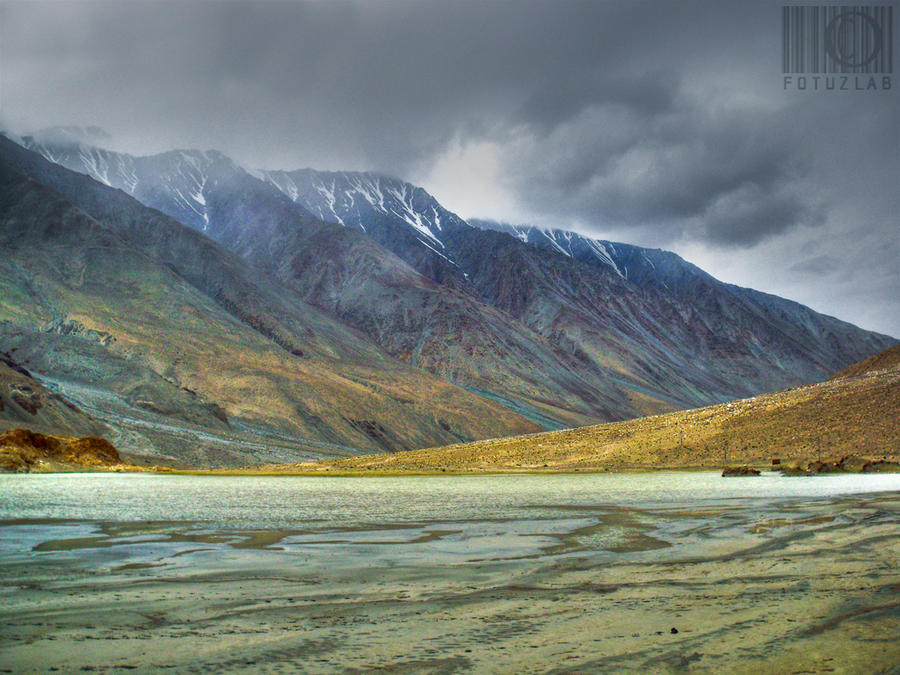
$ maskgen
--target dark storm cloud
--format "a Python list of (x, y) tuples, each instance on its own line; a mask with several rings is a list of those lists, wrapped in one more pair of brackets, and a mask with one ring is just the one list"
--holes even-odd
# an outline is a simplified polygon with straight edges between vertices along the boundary
[[(2, 52), (5, 108), (18, 123), (38, 113), (45, 123), (72, 122), (64, 114), (113, 127), (143, 127), (148, 143), (165, 144), (166, 136), (220, 143), (266, 159), (295, 163), (312, 150), (317, 160), (334, 153), (336, 161), (375, 166), (400, 173), (438, 150), (456, 135), (480, 131), (502, 134), (522, 122), (553, 126), (592, 103), (624, 100), (637, 115), (668, 105), (675, 94), (675, 80), (637, 71), (660, 63), (645, 42), (677, 19), (675, 8), (561, 0), (423, 2), (419, 0), (335, 2), (3, 2)], [(669, 39), (652, 45), (675, 71), (684, 52)], [(695, 37), (697, 50), (710, 40)], [(620, 68), (623, 61), (633, 64), (630, 71)]]
[[(817, 207), (795, 193), (795, 180), (807, 174), (810, 161), (801, 135), (796, 134), (788, 116), (770, 115), (763, 119), (742, 111), (708, 112), (694, 102), (654, 96), (653, 83), (647, 96), (636, 95), (633, 87), (622, 100), (615, 97), (613, 92), (578, 116), (544, 134), (526, 136), (513, 162), (523, 197), (537, 210), (544, 203), (556, 204), (558, 210), (584, 220), (586, 214), (600, 214), (620, 227), (655, 228), (664, 240), (686, 234), (724, 245), (749, 245), (795, 226), (819, 222)], [(631, 115), (633, 98), (667, 104)]]
[(364, 164), (399, 172), (442, 147), (458, 130), (492, 125), (530, 94), (530, 80), (549, 81), (561, 69), (590, 59), (602, 11), (596, 3), (568, 3), (567, 9), (585, 21), (584, 29), (574, 33), (571, 18), (554, 3), (466, 2), (313, 2), (251, 3), (223, 2), (174, 3), (146, 2), (4, 3), (3, 57), (7, 72), (5, 97), (29, 97), (33, 106), (43, 98), (33, 85), (39, 79), (72, 107), (69, 113), (105, 117), (111, 127), (120, 119), (144, 126), (149, 137), (178, 135), (223, 143), (282, 162), (296, 163), (305, 152), (324, 158), (330, 150), (338, 162)]
[[(780, 2), (606, 2), (598, 0), (311, 0), (303, 2), (78, 2), (0, 2), (0, 120), (21, 131), (57, 124), (101, 125), (130, 150), (147, 152), (187, 146), (222, 149), (252, 167), (376, 169), (423, 181), (452, 149), (481, 148), (471, 156), (493, 160), (497, 192), (537, 221), (652, 245), (700, 244), (711, 250), (752, 251), (780, 238), (795, 236), (835, 241), (853, 231), (853, 241), (896, 241), (897, 92), (844, 95), (782, 92), (780, 74)], [(484, 167), (461, 166), (457, 183), (462, 191)], [(833, 251), (821, 251), (841, 261), (850, 259)], [(504, 213), (470, 213), (500, 218)]]

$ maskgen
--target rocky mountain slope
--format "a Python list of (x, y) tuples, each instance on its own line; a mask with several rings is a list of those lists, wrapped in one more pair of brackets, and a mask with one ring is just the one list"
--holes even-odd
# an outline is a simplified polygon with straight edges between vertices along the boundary
[(548, 428), (617, 419), (716, 402), (816, 381), (897, 341), (820, 314), (788, 300), (720, 282), (672, 253), (594, 240), (570, 232), (465, 221), (443, 207), (423, 189), (393, 178), (368, 173), (300, 171), (247, 172), (219, 153), (179, 151), (140, 159), (79, 143), (49, 143), (33, 137), (25, 141), (47, 157), (113, 185), (204, 232), (300, 294), (307, 301), (362, 332), (393, 355), (501, 402)]
[(97, 436), (108, 433), (109, 429), (89, 416), (64, 397), (48, 389), (25, 368), (18, 364), (8, 353), (0, 353), (0, 431), (18, 427), (25, 427), (40, 432), (62, 434), (68, 436)]
[[(394, 357), (440, 376), (479, 395), (488, 397), (547, 428), (568, 427), (678, 406), (675, 402), (639, 397), (601, 370), (585, 368), (580, 360), (477, 296), (470, 284), (468, 292), (429, 279), (358, 229), (320, 221), (269, 183), (261, 180), (214, 153), (174, 152), (152, 158), (146, 163), (106, 151), (79, 147), (43, 151), (44, 156), (67, 163), (121, 189), (142, 195), (150, 206), (185, 219), (197, 229), (232, 250), (268, 276), (298, 293), (303, 299), (358, 330)], [(185, 215), (181, 196), (202, 183), (203, 217)], [(199, 179), (188, 170), (195, 166), (186, 157), (204, 169)], [(158, 165), (165, 160), (170, 167), (160, 175)], [(159, 190), (159, 185), (178, 185), (170, 190)]]
[[(893, 338), (868, 332), (788, 300), (719, 282), (674, 254), (603, 242), (591, 242), (583, 247), (592, 256), (581, 261), (558, 250), (528, 244), (501, 233), (484, 231), (464, 237), (461, 245), (472, 253), (459, 256), (475, 283), (498, 304), (538, 332), (589, 356), (593, 361), (611, 357), (628, 372), (636, 373), (654, 389), (670, 392), (686, 405), (714, 402), (822, 379), (841, 367), (897, 342)], [(475, 270), (468, 262), (503, 260), (503, 264), (483, 263)]]
[(411, 448), (462, 438), (476, 438), (537, 429), (536, 425), (504, 407), (394, 359), (344, 325), (304, 302), (299, 296), (197, 232), (111, 188), (67, 170), (0, 138), (0, 276), (5, 291), (0, 311), (0, 347), (15, 350), (17, 360), (92, 415), (114, 428), (113, 443), (130, 456), (145, 455), (158, 461), (161, 455), (190, 464), (242, 464), (265, 457), (316, 456)]
[[(481, 221), (466, 222), (444, 208), (425, 190), (395, 179), (367, 173), (306, 171), (263, 173), (266, 178), (309, 211), (366, 232), (433, 280), (451, 279), (458, 286), (460, 274), (477, 296), (510, 315), (580, 362), (582, 372), (595, 372), (608, 382), (617, 382), (650, 411), (653, 405), (686, 406), (707, 403), (822, 379), (838, 367), (857, 360), (894, 342), (782, 298), (723, 283), (670, 252), (595, 240), (566, 231), (511, 226)], [(443, 264), (435, 268), (435, 255)]]
[(304, 169), (296, 171), (262, 171), (260, 176), (322, 220), (341, 224), (361, 231), (392, 251), (422, 274), (439, 283), (467, 292), (472, 292), (466, 273), (457, 262), (444, 240), (448, 234), (469, 229), (465, 221), (443, 207), (423, 189), (395, 178), (364, 172), (325, 172)]

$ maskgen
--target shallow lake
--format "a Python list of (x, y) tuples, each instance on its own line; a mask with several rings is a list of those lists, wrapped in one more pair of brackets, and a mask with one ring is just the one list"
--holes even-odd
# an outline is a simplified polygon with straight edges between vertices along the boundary
[(823, 498), (900, 489), (900, 474), (862, 474), (809, 477), (784, 477), (773, 472), (757, 477), (724, 478), (713, 472), (661, 472), (653, 473), (373, 477), (250, 477), (131, 474), (46, 474), (0, 475), (0, 519), (54, 519), (108, 521), (160, 520), (205, 521), (217, 527), (256, 528), (282, 528), (309, 524), (349, 526), (374, 523), (513, 518), (523, 515), (523, 509), (564, 506), (597, 506), (650, 507), (751, 501), (776, 501), (795, 498)]
[[(814, 477), (783, 477), (773, 472), (757, 477), (723, 478), (714, 472), (663, 472), (655, 473), (373, 477), (280, 477), (120, 474), (0, 475), (0, 559), (17, 560), (51, 552), (92, 550), (94, 555), (79, 555), (80, 562), (98, 565), (156, 562), (183, 567), (213, 551), (219, 564), (225, 564), (221, 552), (248, 549), (304, 553), (303, 558), (266, 559), (264, 565), (314, 565), (321, 556), (353, 564), (363, 558), (370, 564), (478, 561), (526, 556), (546, 552), (592, 551), (609, 555), (703, 544), (700, 538), (684, 535), (715, 519), (718, 536), (728, 536), (730, 526), (746, 526), (784, 509), (797, 509), (804, 501), (838, 498), (842, 496), (900, 490), (900, 475), (838, 475)], [(243, 554), (242, 565), (252, 562)]]
[(0, 475), (0, 598), (7, 618), (0, 618), (0, 660), (17, 670), (67, 668), (211, 671), (354, 672), (389, 667), (405, 672), (679, 671), (688, 664), (712, 671), (832, 668), (836, 663), (852, 673), (900, 661), (895, 634), (900, 625), (900, 572), (900, 474), (724, 478), (713, 472), (375, 477), (238, 477), (131, 474)]

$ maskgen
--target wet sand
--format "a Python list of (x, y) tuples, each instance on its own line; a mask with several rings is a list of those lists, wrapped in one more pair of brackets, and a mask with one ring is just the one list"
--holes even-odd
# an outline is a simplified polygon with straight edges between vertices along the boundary
[(1, 522), (6, 552), (0, 560), (0, 672), (58, 671), (287, 672), (510, 673), (545, 672), (900, 672), (900, 493), (827, 499), (733, 500), (726, 503), (654, 508), (603, 506), (545, 506), (512, 519), (373, 524), (365, 527), (250, 530), (224, 530), (199, 523), (97, 523), (50, 520)]

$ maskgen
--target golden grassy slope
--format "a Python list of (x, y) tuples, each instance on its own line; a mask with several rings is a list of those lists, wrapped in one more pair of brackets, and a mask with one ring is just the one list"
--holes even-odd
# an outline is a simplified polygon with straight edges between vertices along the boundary
[(898, 345), (887, 349), (864, 360), (851, 365), (835, 374), (831, 379), (843, 379), (863, 375), (867, 373), (894, 368), (900, 366), (900, 345)]
[(621, 422), (561, 431), (504, 438), (401, 453), (358, 457), (322, 463), (269, 467), (265, 470), (285, 472), (454, 472), (546, 470), (618, 470), (654, 468), (720, 467), (727, 448), (729, 464), (745, 463), (767, 467), (776, 456), (784, 462), (823, 455), (829, 457), (852, 454), (870, 458), (900, 458), (900, 366), (854, 377), (839, 379), (714, 406)]

